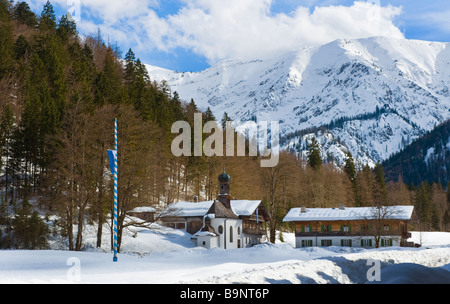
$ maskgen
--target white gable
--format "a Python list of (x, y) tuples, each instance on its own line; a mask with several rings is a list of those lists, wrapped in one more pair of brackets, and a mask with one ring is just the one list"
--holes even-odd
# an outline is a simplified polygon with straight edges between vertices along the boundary
[(249, 216), (253, 214), (258, 206), (261, 202), (260, 200), (231, 200), (230, 204), (233, 211), (233, 212), (239, 216)]
[[(305, 212), (301, 212), (301, 208), (292, 208), (284, 218), (282, 222), (303, 221), (328, 220), (357, 220), (374, 218), (374, 212), (375, 208), (371, 207), (345, 207), (344, 209), (334, 208), (305, 208)], [(410, 220), (414, 206), (390, 206), (388, 210), (391, 215), (386, 218), (393, 219)]]

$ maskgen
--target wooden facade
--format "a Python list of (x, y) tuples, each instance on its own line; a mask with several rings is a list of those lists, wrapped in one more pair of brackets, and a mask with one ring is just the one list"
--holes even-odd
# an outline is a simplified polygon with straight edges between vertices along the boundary
[(154, 208), (150, 207), (138, 207), (131, 210), (126, 213), (130, 216), (135, 217), (136, 217), (143, 220), (147, 222), (154, 222), (155, 220), (155, 215), (156, 211)]
[(376, 220), (367, 220), (339, 221), (311, 221), (295, 222), (295, 234), (304, 236), (308, 233), (316, 235), (340, 235), (344, 236), (361, 235), (372, 235), (375, 233), (374, 229), (378, 229), (382, 234), (399, 235), (407, 236), (407, 222), (399, 220), (384, 220), (382, 224), (378, 224)]

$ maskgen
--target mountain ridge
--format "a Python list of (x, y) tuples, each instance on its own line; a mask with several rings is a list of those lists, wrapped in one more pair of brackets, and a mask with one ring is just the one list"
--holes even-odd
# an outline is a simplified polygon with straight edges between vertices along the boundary
[[(367, 164), (372, 165), (387, 158), (435, 126), (450, 118), (450, 52), (449, 43), (379, 37), (349, 40), (337, 40), (321, 46), (307, 47), (283, 54), (273, 59), (225, 60), (201, 72), (176, 72), (147, 65), (150, 78), (157, 81), (165, 79), (173, 91), (177, 92), (181, 99), (189, 100), (193, 98), (201, 110), (209, 107), (218, 118), (225, 112), (235, 121), (253, 120), (279, 121), (281, 135), (290, 138), (284, 147), (294, 149), (302, 139), (291, 135), (299, 131), (331, 124), (339, 119), (348, 118), (339, 127), (327, 128), (333, 138), (334, 159), (342, 159), (346, 147), (361, 165)], [(323, 155), (332, 153), (328, 150), (322, 150)], [(378, 111), (378, 115), (367, 115)]]
[(397, 180), (400, 175), (406, 184), (413, 184), (417, 187), (423, 180), (429, 183), (438, 182), (445, 188), (450, 181), (450, 119), (427, 132), (400, 151), (390, 157), (382, 163), (385, 171), (386, 178), (389, 180)]

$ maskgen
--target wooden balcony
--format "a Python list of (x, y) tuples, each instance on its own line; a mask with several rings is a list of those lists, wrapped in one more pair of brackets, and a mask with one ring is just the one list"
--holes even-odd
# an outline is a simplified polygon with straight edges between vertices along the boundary
[(261, 228), (243, 228), (243, 233), (249, 235), (254, 235), (259, 236), (266, 235), (266, 230)]
[[(295, 234), (296, 237), (327, 237), (325, 236), (334, 237), (341, 237), (364, 236), (373, 236), (375, 232), (368, 231), (370, 232), (364, 231), (331, 231), (325, 232), (327, 231), (321, 232), (314, 231), (312, 232), (300, 232), (296, 231)], [(403, 235), (409, 234), (409, 238), (411, 234), (409, 233), (402, 232), (397, 230), (398, 231), (382, 231), (381, 235), (398, 236), (402, 236), (404, 239)]]

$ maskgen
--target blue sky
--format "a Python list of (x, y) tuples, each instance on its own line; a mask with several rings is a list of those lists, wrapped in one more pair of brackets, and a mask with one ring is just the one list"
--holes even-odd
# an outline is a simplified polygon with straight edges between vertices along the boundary
[[(198, 71), (207, 68), (221, 60), (232, 58), (241, 59), (274, 57), (281, 53), (294, 50), (303, 46), (323, 44), (339, 38), (362, 38), (372, 36), (386, 36), (401, 38), (450, 42), (450, 5), (448, 0), (421, 1), (417, 0), (372, 0), (350, 1), (328, 0), (201, 0), (98, 0), (94, 1), (82, 0), (52, 0), (58, 18), (68, 11), (74, 14), (79, 32), (83, 35), (96, 34), (99, 27), (104, 38), (112, 43), (117, 43), (124, 54), (130, 47), (144, 63), (179, 71)], [(30, 7), (39, 15), (46, 0), (28, 0)]]

